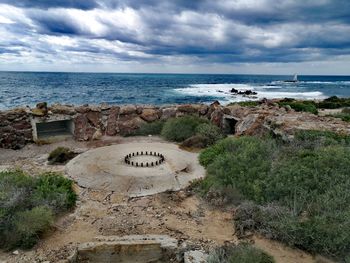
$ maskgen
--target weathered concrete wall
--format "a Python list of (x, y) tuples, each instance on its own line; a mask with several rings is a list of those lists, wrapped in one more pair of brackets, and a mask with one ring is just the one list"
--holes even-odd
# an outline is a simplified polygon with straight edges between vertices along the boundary
[(70, 260), (77, 263), (82, 262), (94, 262), (98, 263), (111, 262), (140, 263), (161, 263), (174, 262), (173, 260), (177, 251), (177, 240), (174, 239), (168, 236), (154, 235), (131, 235), (133, 236), (117, 237), (101, 237), (95, 242), (86, 243), (79, 245), (75, 256), (75, 260)]

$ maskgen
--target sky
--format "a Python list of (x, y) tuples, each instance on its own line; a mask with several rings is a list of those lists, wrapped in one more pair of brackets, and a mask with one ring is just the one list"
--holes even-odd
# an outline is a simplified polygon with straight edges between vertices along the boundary
[(350, 0), (161, 0), (0, 0), (0, 70), (31, 71), (115, 72), (178, 73), (291, 74), (350, 75)]

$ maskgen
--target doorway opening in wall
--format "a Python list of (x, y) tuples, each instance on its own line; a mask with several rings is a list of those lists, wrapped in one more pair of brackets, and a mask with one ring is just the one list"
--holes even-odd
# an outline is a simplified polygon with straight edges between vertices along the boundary
[(223, 119), (223, 130), (226, 135), (231, 135), (235, 134), (235, 128), (238, 121), (234, 117), (230, 116), (225, 117)]
[(36, 123), (36, 125), (37, 139), (41, 140), (42, 139), (47, 139), (52, 137), (71, 136), (73, 135), (74, 129), (74, 125), (72, 120), (61, 120), (57, 121), (43, 122)]

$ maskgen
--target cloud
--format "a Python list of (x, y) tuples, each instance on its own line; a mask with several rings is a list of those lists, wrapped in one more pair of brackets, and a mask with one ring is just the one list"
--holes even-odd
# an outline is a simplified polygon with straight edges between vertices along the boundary
[(212, 1), (208, 0), (196, 1), (155, 1), (108, 0), (18, 1), (0, 1), (0, 50), (0, 58), (8, 59), (7, 54), (39, 63), (43, 60), (52, 63), (60, 61), (73, 64), (81, 60), (93, 63), (104, 63), (133, 62), (139, 65), (150, 63), (157, 64), (161, 67), (168, 63), (186, 64), (192, 67), (211, 63), (229, 65), (240, 63), (299, 63), (313, 61), (324, 61), (334, 58), (349, 55), (350, 43), (350, 19), (348, 13), (350, 2), (345, 0), (294, 1), (290, 0), (230, 0)]

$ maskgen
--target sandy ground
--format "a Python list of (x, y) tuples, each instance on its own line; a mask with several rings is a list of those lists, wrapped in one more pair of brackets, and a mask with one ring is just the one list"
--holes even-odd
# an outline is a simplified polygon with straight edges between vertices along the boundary
[[(18, 250), (18, 256), (12, 252), (0, 252), (0, 263), (43, 262), (57, 262), (68, 257), (79, 243), (92, 241), (97, 236), (143, 234), (166, 234), (179, 240), (180, 246), (189, 249), (202, 249), (209, 250), (217, 246), (229, 243), (238, 243), (232, 223), (233, 209), (228, 208), (224, 209), (213, 207), (189, 190), (183, 190), (175, 192), (168, 192), (142, 197), (130, 198), (113, 191), (95, 190), (74, 185), (79, 197), (75, 210), (60, 216), (51, 231), (45, 235), (33, 249), (26, 251)], [(95, 142), (76, 142), (71, 140), (63, 142), (39, 146), (30, 144), (20, 151), (4, 150), (0, 148), (0, 168), (17, 166), (32, 174), (45, 170), (65, 171), (65, 166), (48, 166), (46, 162), (47, 154), (58, 146), (66, 146), (83, 152), (89, 149), (114, 144), (129, 142), (161, 142), (160, 138), (135, 137), (131, 138), (123, 138), (105, 139)], [(305, 252), (285, 247), (279, 243), (256, 237), (252, 241), (256, 246), (265, 250), (275, 257), (277, 263), (287, 263), (298, 262), (302, 263), (321, 262)]]

